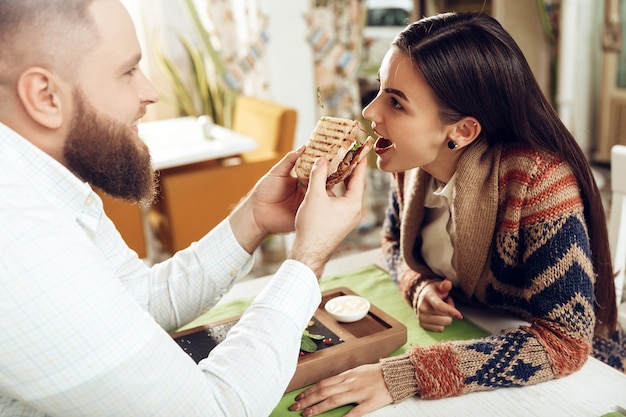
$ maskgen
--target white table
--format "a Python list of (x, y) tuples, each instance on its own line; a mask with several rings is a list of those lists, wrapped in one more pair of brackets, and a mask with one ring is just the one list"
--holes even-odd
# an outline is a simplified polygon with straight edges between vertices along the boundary
[[(384, 407), (367, 415), (379, 417), (392, 417), (491, 416), (518, 417), (544, 416), (567, 417), (581, 416), (598, 417), (610, 412), (616, 404), (626, 410), (626, 375), (593, 358), (589, 358), (581, 370), (567, 377), (521, 388), (506, 388), (485, 392), (478, 392), (465, 395), (437, 400), (423, 400), (413, 397), (397, 404)], [(331, 260), (327, 266), (323, 276), (328, 276), (350, 271), (374, 263), (380, 263), (380, 251), (375, 249), (370, 251)], [(519, 319), (492, 317), (467, 309), (462, 309), (465, 318), (486, 331), (494, 332), (504, 328), (519, 324)], [(223, 303), (235, 299), (254, 296), (268, 283), (272, 276), (245, 280), (234, 285), (232, 289), (219, 303)]]
[(258, 148), (258, 144), (254, 139), (218, 125), (213, 125), (211, 131), (213, 139), (206, 139), (196, 117), (181, 117), (142, 123), (138, 125), (139, 134), (149, 147), (154, 169), (159, 170), (189, 164), (228, 157), (241, 154)]
[[(140, 123), (138, 127), (139, 135), (147, 145), (150, 151), (153, 169), (160, 170), (201, 162), (231, 157), (257, 149), (259, 145), (254, 139), (218, 125), (211, 125), (211, 139), (207, 139), (196, 117), (180, 117), (176, 118)], [(155, 261), (157, 255), (154, 234), (149, 224), (147, 214), (148, 208), (142, 207), (143, 228), (146, 244), (147, 262), (151, 263)]]

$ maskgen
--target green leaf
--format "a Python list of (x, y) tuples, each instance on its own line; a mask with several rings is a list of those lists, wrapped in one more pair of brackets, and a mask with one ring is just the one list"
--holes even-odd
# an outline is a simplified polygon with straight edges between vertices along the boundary
[(313, 339), (303, 333), (301, 339), (300, 351), (309, 352), (307, 353), (315, 352), (317, 349), (317, 345), (314, 341)]
[(182, 35), (179, 35), (179, 39), (185, 50), (191, 64), (192, 75), (192, 79), (194, 82), (194, 86), (197, 87), (196, 92), (200, 98), (202, 114), (211, 114), (206, 111), (211, 110), (212, 106), (209, 100), (210, 91), (209, 90), (209, 85), (207, 79), (208, 75), (205, 67), (204, 58), (199, 50), (193, 45), (191, 41)]
[(363, 144), (357, 141), (353, 144), (353, 145), (350, 150), (352, 151), (356, 151), (357, 150), (363, 146)]
[(305, 329), (303, 332), (303, 334), (311, 338), (312, 339), (318, 340), (322, 340), (326, 337), (322, 335), (312, 334), (307, 330)]
[[(223, 81), (223, 77), (228, 71), (227, 67), (222, 58), (212, 45), (210, 37), (201, 20), (198, 12), (192, 0), (184, 0), (183, 3), (191, 18), (197, 37), (189, 38), (181, 34), (177, 35), (178, 39), (183, 47), (189, 64), (189, 73), (182, 73), (177, 63), (166, 56), (163, 46), (158, 43), (158, 37), (155, 36), (155, 47), (158, 64), (171, 82), (173, 99), (177, 112), (182, 116), (199, 116), (205, 114), (211, 116), (215, 123), (229, 128), (232, 127), (232, 119), (235, 100), (239, 92), (231, 88)], [(199, 38), (199, 42), (193, 40)]]
[(178, 68), (164, 53), (161, 45), (157, 40), (155, 43), (155, 54), (159, 65), (163, 72), (169, 77), (172, 82), (172, 87), (178, 110), (182, 115), (195, 115), (195, 108), (192, 97), (189, 92), (185, 84), (184, 78)]
[(200, 18), (197, 10), (192, 0), (185, 0), (185, 4), (196, 29), (202, 41), (204, 48), (211, 58), (219, 75), (224, 75), (227, 71), (226, 66), (219, 55), (215, 50), (210, 40), (209, 34), (205, 30)]

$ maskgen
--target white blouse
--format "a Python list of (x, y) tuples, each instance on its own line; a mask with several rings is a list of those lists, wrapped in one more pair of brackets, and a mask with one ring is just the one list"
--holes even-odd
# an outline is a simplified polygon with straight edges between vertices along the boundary
[(421, 230), (422, 244), (421, 253), (426, 263), (436, 274), (449, 279), (456, 285), (457, 279), (453, 257), (454, 252), (455, 234), (454, 216), (452, 202), (456, 179), (456, 173), (446, 185), (432, 177), (429, 187), (430, 191), (425, 198), (425, 212), (424, 225)]

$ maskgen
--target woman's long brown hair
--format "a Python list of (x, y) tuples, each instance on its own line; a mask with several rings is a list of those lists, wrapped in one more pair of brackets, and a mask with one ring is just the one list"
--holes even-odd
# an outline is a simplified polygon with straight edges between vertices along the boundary
[(596, 277), (594, 292), (596, 307), (596, 334), (607, 334), (617, 327), (614, 275), (610, 255), (606, 217), (600, 194), (585, 154), (543, 94), (523, 54), (513, 39), (493, 17), (480, 13), (446, 13), (412, 23), (396, 37), (393, 44), (412, 59), (439, 101), (441, 119), (447, 123), (453, 123), (470, 114), (481, 122), (481, 134), (490, 145), (505, 141), (525, 144), (534, 149), (544, 150), (567, 161), (579, 183), (590, 242), (592, 260)]

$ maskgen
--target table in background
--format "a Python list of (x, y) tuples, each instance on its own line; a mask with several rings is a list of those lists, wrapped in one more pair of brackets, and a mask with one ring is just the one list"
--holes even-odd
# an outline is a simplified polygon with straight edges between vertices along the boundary
[[(414, 397), (396, 404), (387, 406), (367, 415), (380, 417), (427, 416), (435, 417), (456, 415), (469, 416), (489, 416), (498, 415), (510, 417), (547, 416), (561, 416), (565, 417), (580, 416), (599, 417), (612, 411), (611, 407), (616, 404), (626, 408), (626, 375), (593, 358), (590, 358), (581, 370), (567, 377), (525, 387), (500, 389), (491, 391), (470, 393), (465, 395), (437, 400), (424, 400)], [(323, 290), (346, 285), (344, 278), (354, 271), (375, 264), (380, 265), (380, 251), (377, 249), (330, 261), (320, 282)], [(245, 280), (236, 284), (232, 289), (209, 314), (215, 310), (219, 314), (220, 308), (227, 315), (236, 313), (227, 309), (232, 306), (237, 310), (242, 310), (272, 277), (267, 277)], [(487, 333), (518, 324), (519, 320), (512, 318), (492, 317), (473, 310), (461, 309), (466, 319)], [(295, 412), (290, 412), (286, 409), (300, 389), (291, 393), (286, 393), (281, 402), (272, 414), (273, 417), (292, 416), (300, 416)], [(323, 416), (343, 416), (351, 407), (343, 407), (323, 414)], [(417, 320), (413, 317), (409, 324), (403, 319), (410, 333), (417, 325)], [(430, 333), (428, 337), (441, 340), (446, 337), (445, 333)], [(371, 299), (375, 299), (374, 290), (371, 294), (352, 288), (357, 292)], [(373, 301), (373, 303), (395, 317), (393, 312)], [(404, 302), (404, 307), (410, 311), (409, 306)], [(195, 321), (192, 326), (202, 324)], [(392, 309), (402, 308), (394, 305)]]
[[(211, 138), (207, 139), (202, 128), (196, 117), (181, 117), (141, 123), (138, 125), (139, 135), (147, 145), (150, 151), (153, 168), (159, 170), (197, 163), (224, 159), (237, 156), (257, 149), (259, 145), (254, 139), (218, 125), (211, 125)], [(147, 208), (142, 208), (142, 217), (143, 229), (146, 245), (147, 259), (153, 261), (156, 257), (156, 248), (154, 242), (155, 237), (148, 220)]]
[(149, 147), (154, 169), (158, 170), (205, 161), (214, 160), (237, 155), (257, 149), (259, 145), (254, 139), (218, 125), (211, 125), (211, 140), (205, 137), (196, 117), (182, 117), (142, 123), (138, 126), (140, 136)]

